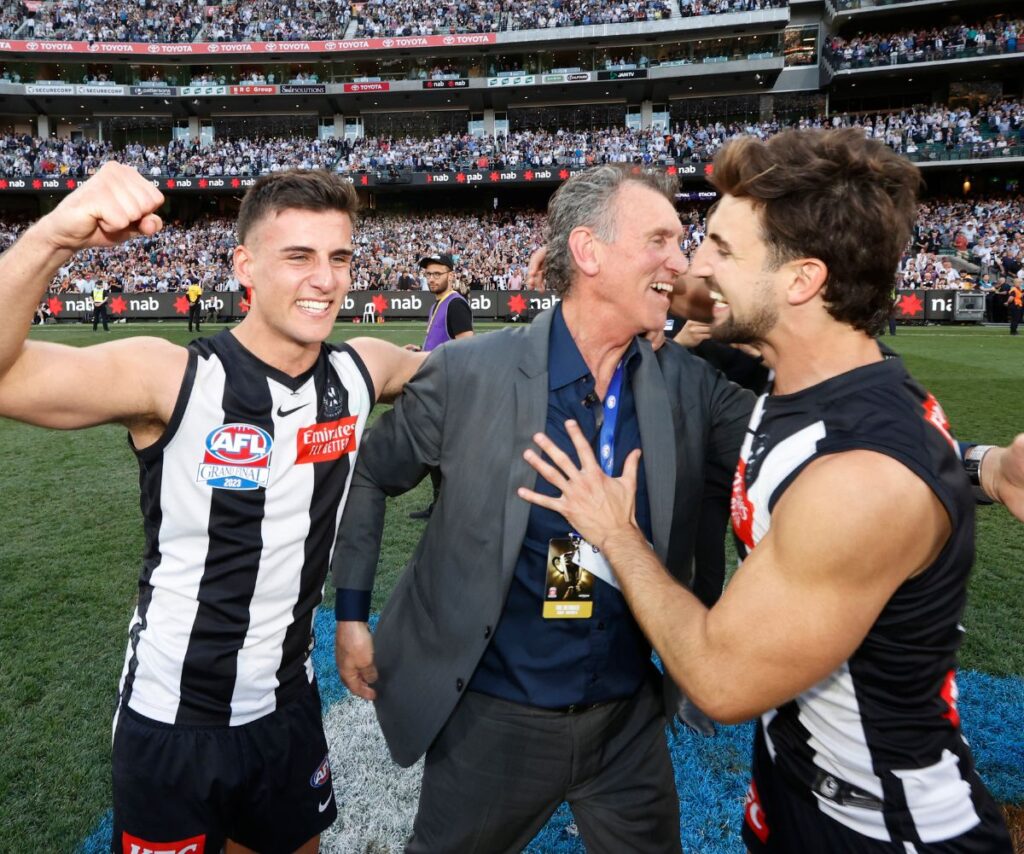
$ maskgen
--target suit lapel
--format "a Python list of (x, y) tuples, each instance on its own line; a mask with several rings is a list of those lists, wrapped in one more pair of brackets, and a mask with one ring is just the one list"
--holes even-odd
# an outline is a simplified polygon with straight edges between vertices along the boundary
[(665, 381), (656, 357), (648, 342), (640, 340), (641, 361), (632, 378), (634, 396), (643, 453), (641, 460), (645, 471), (655, 551), (662, 561), (666, 561), (674, 507), (676, 464), (675, 429)]
[(553, 310), (547, 310), (535, 318), (525, 333), (522, 357), (515, 376), (514, 389), (514, 425), (511, 438), (509, 479), (507, 483), (503, 530), (501, 571), (503, 581), (507, 582), (511, 577), (524, 539), (531, 506), (516, 494), (519, 487), (533, 488), (537, 477), (536, 473), (522, 457), (522, 452), (532, 445), (532, 435), (544, 430), (546, 423), (549, 378), (547, 368), (549, 336)]

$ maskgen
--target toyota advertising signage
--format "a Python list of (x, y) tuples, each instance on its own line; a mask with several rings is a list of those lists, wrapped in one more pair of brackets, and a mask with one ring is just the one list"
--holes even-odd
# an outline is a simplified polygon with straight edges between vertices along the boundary
[(385, 92), (390, 90), (390, 82), (372, 81), (369, 82), (356, 82), (343, 84), (343, 92), (348, 93), (375, 92)]
[(466, 33), (461, 34), (330, 40), (239, 43), (203, 42), (185, 43), (112, 43), (76, 41), (0, 39), (0, 53), (107, 55), (163, 56), (264, 55), (326, 54), (360, 51), (398, 50), (417, 48), (441, 48), (492, 45), (497, 42), (496, 33)]

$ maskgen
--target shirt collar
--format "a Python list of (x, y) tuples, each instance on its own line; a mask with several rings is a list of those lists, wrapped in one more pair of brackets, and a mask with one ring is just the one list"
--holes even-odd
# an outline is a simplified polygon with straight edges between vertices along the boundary
[[(555, 390), (569, 385), (582, 378), (589, 378), (591, 374), (564, 320), (560, 302), (555, 309), (550, 332), (548, 361), (549, 381), (549, 390)], [(622, 360), (632, 371), (640, 356), (637, 338), (633, 337)]]

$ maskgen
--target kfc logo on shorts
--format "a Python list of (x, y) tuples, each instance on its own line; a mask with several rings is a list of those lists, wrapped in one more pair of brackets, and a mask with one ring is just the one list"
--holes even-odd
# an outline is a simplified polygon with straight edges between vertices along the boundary
[(319, 788), (325, 785), (330, 779), (330, 771), (329, 756), (326, 754), (321, 763), (310, 779), (310, 785), (314, 788)]
[(204, 456), (198, 472), (198, 481), (217, 488), (244, 490), (251, 490), (267, 486), (269, 479), (269, 465), (273, 439), (268, 432), (254, 425), (241, 423), (219, 425), (208, 434), (205, 441)]
[(206, 834), (176, 841), (162, 842), (154, 842), (141, 839), (126, 832), (122, 833), (122, 851), (126, 854), (204, 854), (205, 848)]
[(316, 463), (337, 460), (342, 456), (356, 451), (356, 433), (358, 416), (350, 416), (336, 421), (319, 423), (300, 429), (297, 436), (296, 464)]
[(746, 824), (754, 833), (762, 844), (766, 844), (770, 832), (763, 808), (760, 802), (755, 782), (751, 780), (745, 797), (744, 816)]

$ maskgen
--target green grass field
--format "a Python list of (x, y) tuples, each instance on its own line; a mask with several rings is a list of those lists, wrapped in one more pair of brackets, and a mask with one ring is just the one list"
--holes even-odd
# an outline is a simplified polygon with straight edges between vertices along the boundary
[[(109, 804), (110, 726), (128, 622), (134, 603), (142, 535), (137, 493), (137, 468), (121, 427), (105, 427), (79, 433), (39, 430), (0, 419), (0, 728), (5, 742), (0, 757), (0, 851), (73, 851)], [(959, 437), (1003, 444), (1024, 427), (1024, 338), (1011, 339), (1004, 328), (904, 328), (891, 344), (903, 354), (913, 374), (941, 400)], [(961, 664), (997, 675), (1024, 675), (1024, 575), (1021, 571), (1024, 529), (1001, 508), (982, 508), (979, 514), (978, 555), (965, 624), (968, 628)], [(406, 517), (429, 500), (428, 483), (391, 505), (374, 608), (380, 607), (423, 528)], [(51, 327), (33, 332), (35, 337), (79, 346), (129, 335), (154, 334), (184, 344), (190, 337), (181, 323), (114, 325), (109, 335), (93, 334), (88, 327)], [(422, 340), (424, 323), (391, 323), (375, 327), (339, 326), (335, 341), (370, 332), (399, 344)], [(119, 377), (96, 377), (95, 394), (102, 395)]]

